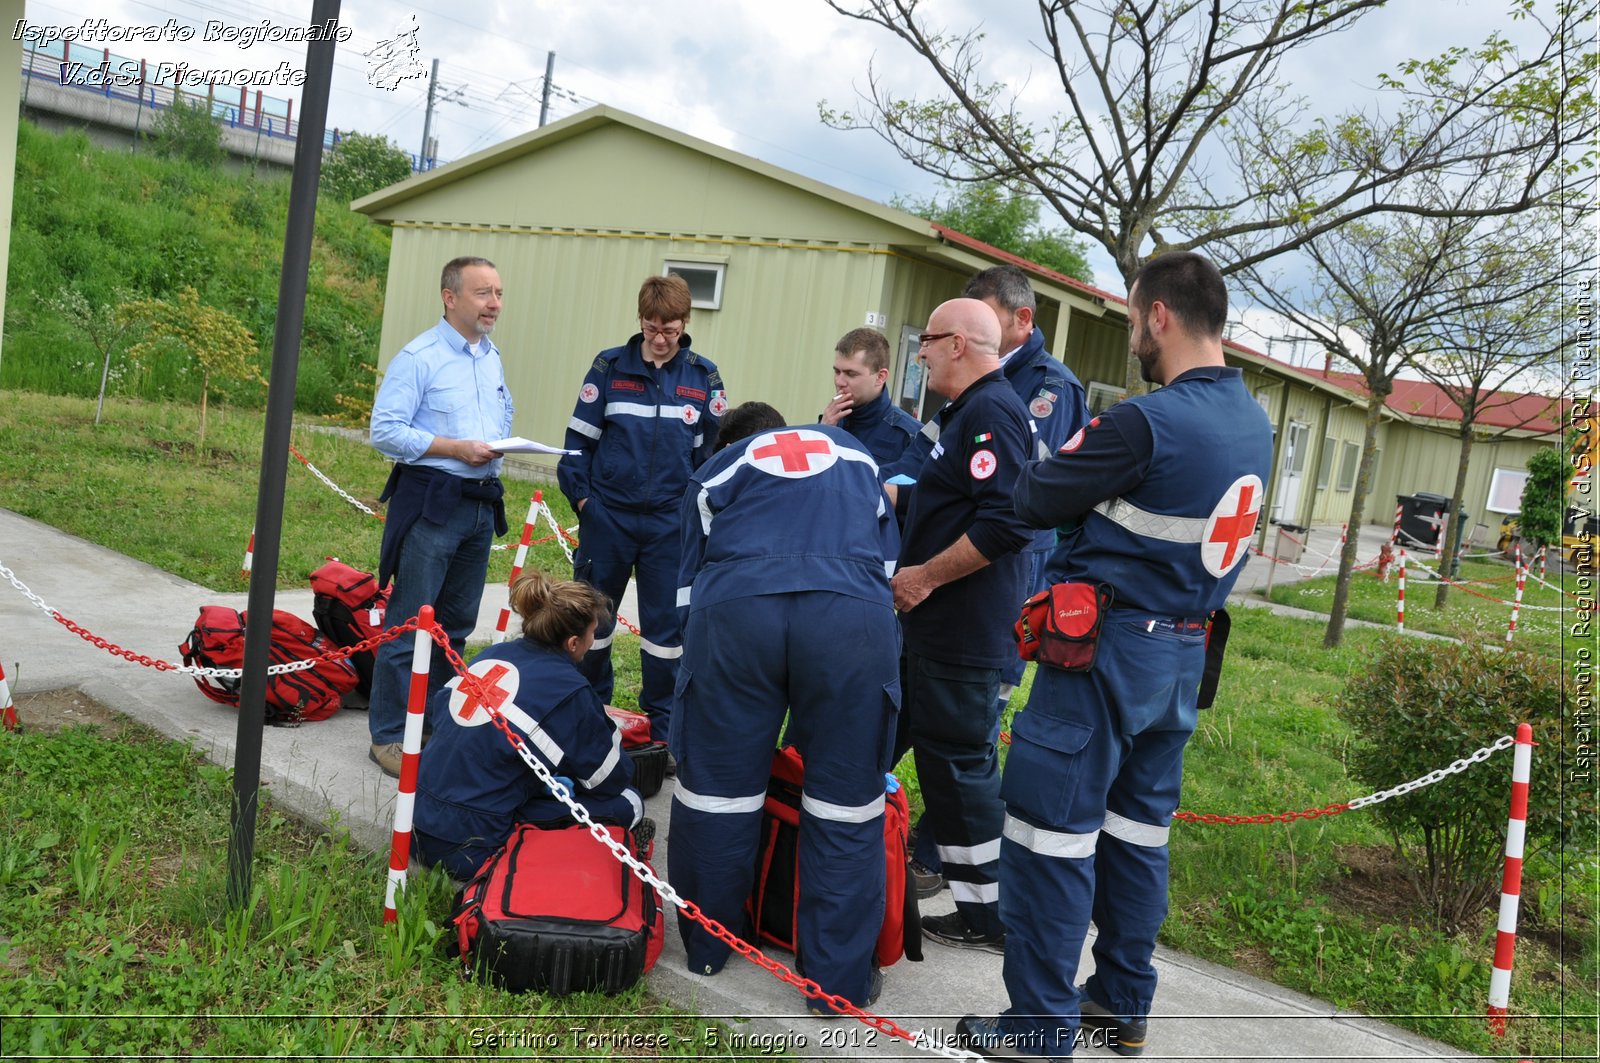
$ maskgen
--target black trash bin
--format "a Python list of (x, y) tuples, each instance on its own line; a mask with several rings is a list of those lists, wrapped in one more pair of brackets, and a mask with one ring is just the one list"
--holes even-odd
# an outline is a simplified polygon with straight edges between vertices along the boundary
[[(1396, 496), (1401, 512), (1399, 542), (1401, 546), (1438, 548), (1443, 516), (1448, 513), (1451, 502), (1449, 496), (1428, 492), (1417, 492), (1411, 495)], [(1470, 515), (1463, 511), (1460, 518), (1465, 521)]]

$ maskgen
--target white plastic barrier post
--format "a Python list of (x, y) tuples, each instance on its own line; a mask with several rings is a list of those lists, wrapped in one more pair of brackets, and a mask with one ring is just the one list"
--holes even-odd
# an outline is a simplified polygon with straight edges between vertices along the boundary
[(419, 611), (408, 700), (406, 723), (402, 743), (402, 763), (396, 802), (384, 911), (384, 924), (397, 921), (396, 895), (404, 890), (409, 865), (413, 816), (433, 641), (434, 613), (432, 606), (424, 604)]
[(1512, 641), (1515, 632), (1522, 603), (1528, 570), (1527, 566), (1519, 566), (1517, 572), (1516, 589), (1507, 634), (1505, 640), (1508, 646)]
[(500, 612), (497, 622), (497, 631), (496, 642), (504, 642), (508, 637), (508, 630), (511, 611), (509, 603), (510, 588), (514, 586), (524, 566), (536, 521), (542, 507), (542, 490), (536, 490), (532, 497), (520, 540), (514, 557), (513, 566), (508, 581), (508, 603)]
[(1497, 938), (1488, 997), (1487, 1017), (1491, 1032), (1496, 1036), (1505, 1036), (1520, 896), (1532, 752), (1531, 724), (1518, 724), (1515, 739), (1511, 804), (1505, 851), (1505, 862), (1497, 927)]
[(0, 720), (5, 731), (15, 731), (20, 729), (20, 722), (9, 689), (2, 662), (0, 664)]
[(255, 533), (255, 529), (252, 528), (247, 545), (242, 564), (242, 576), (246, 578), (250, 576), (253, 566), (253, 553)]
[(1397, 629), (1402, 632), (1405, 630), (1404, 616), (1405, 608), (1406, 550), (1402, 546), (1399, 555), (1397, 582)]

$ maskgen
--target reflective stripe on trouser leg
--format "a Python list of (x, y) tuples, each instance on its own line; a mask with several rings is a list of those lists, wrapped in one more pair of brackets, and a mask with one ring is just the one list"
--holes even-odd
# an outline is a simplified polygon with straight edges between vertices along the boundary
[(969, 927), (987, 936), (1004, 932), (998, 912), (999, 839), (1003, 812), (996, 749), (988, 739), (996, 713), (995, 697), (1001, 669), (974, 668), (931, 660), (908, 651), (904, 656), (902, 689), (915, 761), (927, 811), (922, 830), (932, 830), (953, 899)]

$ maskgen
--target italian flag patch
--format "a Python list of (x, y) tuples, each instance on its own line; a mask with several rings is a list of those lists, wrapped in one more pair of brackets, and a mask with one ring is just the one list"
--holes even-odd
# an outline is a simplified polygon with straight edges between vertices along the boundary
[(982, 433), (974, 437), (973, 442), (975, 444), (980, 444), (989, 441), (993, 438), (991, 433)]

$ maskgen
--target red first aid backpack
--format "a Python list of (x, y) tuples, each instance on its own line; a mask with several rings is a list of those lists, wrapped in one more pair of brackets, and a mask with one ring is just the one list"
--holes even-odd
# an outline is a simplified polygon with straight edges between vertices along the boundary
[(665, 742), (651, 740), (651, 724), (647, 716), (606, 704), (605, 711), (620, 731), (623, 750), (632, 759), (634, 770), (634, 785), (645, 799), (658, 793), (666, 777), (668, 748)]
[[(347, 659), (321, 660), (309, 669), (269, 675), (265, 698), (266, 724), (292, 726), (327, 718), (340, 708), (342, 696), (356, 688), (357, 672)], [(222, 606), (202, 605), (195, 626), (179, 649), (185, 664), (216, 668), (238, 668), (243, 665), (246, 613)], [(274, 610), (268, 664), (279, 665), (319, 657), (337, 648), (308, 623), (288, 611)], [(240, 679), (195, 676), (195, 681), (202, 693), (218, 703), (238, 706)]]
[[(658, 960), (664, 941), (664, 913), (655, 889), (646, 885), (582, 824), (546, 830), (533, 823), (516, 826), (505, 845), (487, 860), (459, 896), (453, 917), (458, 951), (465, 965), (480, 978), (513, 992), (533, 991), (556, 994), (598, 990), (611, 995), (631, 987)], [(638, 859), (648, 862), (653, 848), (654, 823), (647, 818), (635, 832), (614, 824), (604, 829)]]
[[(793, 952), (797, 946), (797, 926), (800, 889), (798, 851), (800, 808), (804, 769), (798, 750), (791, 745), (775, 752), (763, 815), (755, 879), (748, 907), (758, 938)], [(884, 838), (886, 853), (886, 889), (884, 921), (875, 946), (875, 962), (887, 967), (904, 957), (920, 962), (922, 934), (916, 891), (908, 886), (908, 850), (909, 810), (905, 793), (897, 787), (885, 795)]]
[[(309, 574), (313, 597), (313, 616), (318, 629), (340, 647), (352, 646), (384, 631), (389, 591), (379, 589), (374, 575), (357, 569), (335, 558), (329, 558), (326, 563)], [(363, 696), (369, 696), (375, 659), (374, 651), (366, 650), (352, 655), (350, 659), (358, 675), (357, 691)]]

